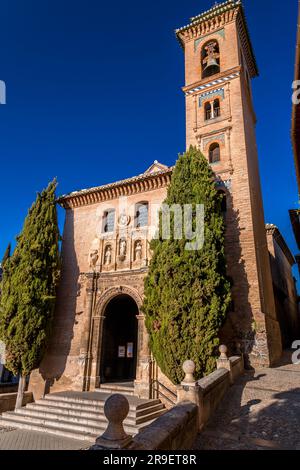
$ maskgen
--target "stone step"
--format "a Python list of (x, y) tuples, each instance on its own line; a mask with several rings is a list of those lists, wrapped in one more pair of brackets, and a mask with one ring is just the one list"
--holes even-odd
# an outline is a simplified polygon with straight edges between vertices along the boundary
[[(50, 428), (58, 429), (62, 428), (66, 430), (74, 431), (78, 433), (85, 433), (99, 436), (107, 427), (107, 423), (103, 421), (99, 421), (94, 424), (85, 424), (81, 422), (77, 423), (63, 420), (58, 420), (55, 418), (48, 418), (28, 416), (13, 412), (6, 412), (2, 414), (1, 419), (9, 422), (11, 427), (13, 427), (15, 422), (37, 425), (41, 427), (46, 426)], [(133, 425), (128, 425), (124, 424), (124, 429), (130, 434), (136, 434), (138, 429)]]
[[(65, 406), (61, 407), (56, 405), (56, 406), (50, 402), (44, 403), (44, 401), (40, 399), (40, 403), (33, 403), (27, 404), (25, 408), (21, 408), (24, 410), (30, 410), (39, 411), (43, 413), (46, 412), (57, 413), (68, 416), (71, 415), (78, 417), (78, 419), (83, 418), (94, 418), (98, 419), (103, 413), (103, 407), (96, 410), (92, 409), (83, 409), (80, 406), (78, 409), (70, 408)], [(163, 410), (165, 409), (163, 404), (159, 403), (139, 410), (130, 410), (127, 418), (141, 418)]]
[[(105, 401), (111, 394), (94, 392), (61, 392), (59, 393), (46, 395), (46, 397), (16, 411), (3, 413), (0, 419), (0, 425), (24, 429), (30, 429), (45, 432), (49, 432), (61, 436), (71, 437), (75, 439), (93, 440), (104, 432), (107, 427), (107, 420), (104, 414), (104, 408)], [(159, 399), (149, 400), (142, 400), (133, 396), (129, 396), (130, 411), (124, 423), (124, 427), (126, 432), (131, 435), (135, 435), (141, 428), (146, 426), (155, 420), (166, 411), (165, 407)]]
[(112, 394), (112, 393), (116, 393), (132, 396), (134, 395), (134, 387), (132, 386), (121, 385), (115, 384), (101, 384), (99, 387), (98, 391)]
[[(112, 393), (106, 393), (94, 392), (92, 396), (99, 395), (99, 399), (91, 399), (75, 397), (67, 395), (59, 394), (50, 394), (46, 395), (43, 399), (37, 401), (36, 403), (40, 403), (43, 401), (48, 400), (52, 402), (61, 403), (60, 406), (63, 406), (63, 403), (66, 403), (68, 407), (74, 405), (74, 409), (78, 404), (80, 408), (83, 406), (92, 407), (96, 407), (96, 409), (103, 408), (106, 400)], [(129, 405), (131, 410), (140, 410), (162, 402), (158, 399), (140, 400), (133, 396), (129, 396)]]
[[(19, 416), (27, 416), (35, 418), (49, 419), (53, 420), (78, 423), (91, 426), (96, 425), (101, 422), (107, 424), (107, 420), (104, 414), (95, 413), (81, 414), (73, 414), (66, 411), (68, 410), (63, 410), (63, 413), (59, 411), (55, 408), (45, 408), (42, 411), (38, 409), (34, 408), (29, 408), (25, 407), (15, 411), (15, 414)], [(132, 415), (127, 417), (125, 421), (125, 425), (130, 426), (134, 426), (142, 424), (159, 417), (162, 413), (163, 408), (154, 407), (155, 409), (150, 408), (149, 413), (139, 416)]]
[(67, 429), (36, 425), (32, 423), (21, 422), (16, 419), (14, 421), (10, 420), (6, 420), (5, 418), (0, 418), (0, 426), (7, 426), (20, 429), (25, 429), (30, 430), (52, 434), (73, 439), (81, 440), (85, 440), (89, 443), (94, 443), (98, 435), (80, 432), (72, 431), (68, 428)]

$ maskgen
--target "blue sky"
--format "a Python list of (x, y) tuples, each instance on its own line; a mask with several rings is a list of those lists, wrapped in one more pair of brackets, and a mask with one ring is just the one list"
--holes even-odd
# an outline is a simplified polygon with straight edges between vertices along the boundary
[[(183, 53), (174, 35), (174, 29), (187, 24), (189, 18), (213, 6), (213, 0), (167, 0), (144, 2), (135, 0), (107, 2), (96, 0), (11, 0), (7, 2), (1, 0), (0, 51), (0, 80), (5, 80), (7, 87), (7, 104), (0, 107), (1, 197), (0, 259), (9, 241), (13, 241), (21, 228), (28, 209), (37, 194), (54, 176), (58, 177), (60, 194), (117, 180), (143, 172), (156, 159), (167, 164), (173, 164), (178, 154), (185, 150), (185, 124), (184, 97), (180, 87), (184, 84)], [(244, 0), (252, 40), (261, 76), (252, 83), (258, 121), (257, 134), (266, 221), (274, 223), (280, 228), (293, 252), (297, 251), (288, 216), (288, 209), (297, 207), (298, 197), (290, 137), (291, 113), (291, 86), (293, 78), (297, 14), (297, 1), (279, 2), (272, 0)], [(63, 210), (59, 220), (63, 221)]]

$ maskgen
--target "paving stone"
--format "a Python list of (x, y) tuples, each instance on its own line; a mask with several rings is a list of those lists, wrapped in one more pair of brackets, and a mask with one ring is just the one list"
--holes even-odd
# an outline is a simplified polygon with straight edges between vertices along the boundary
[(245, 449), (300, 449), (300, 365), (291, 364), (286, 360), (291, 357), (291, 353), (286, 353), (282, 361), (276, 368), (269, 368), (247, 373), (229, 390), (217, 411), (205, 429), (198, 437), (195, 443), (195, 449), (207, 450), (234, 449), (238, 450)]
[(61, 437), (50, 434), (43, 433), (32, 431), (18, 430), (14, 430), (7, 428), (2, 428), (0, 431), (0, 450), (81, 450), (89, 447), (89, 443), (86, 441), (75, 440)]

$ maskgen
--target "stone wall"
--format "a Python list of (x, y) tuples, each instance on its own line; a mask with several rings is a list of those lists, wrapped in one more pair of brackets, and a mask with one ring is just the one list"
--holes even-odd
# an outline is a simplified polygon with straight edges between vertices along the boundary
[(18, 388), (18, 383), (0, 383), (0, 394), (8, 393), (12, 393), (17, 392)]
[(243, 357), (236, 357), (228, 358), (226, 354), (227, 350), (226, 346), (220, 346), (221, 355), (217, 363), (217, 370), (198, 381), (194, 381), (195, 365), (193, 361), (186, 361), (183, 365), (183, 369), (186, 375), (184, 381), (177, 388), (177, 405), (168, 411), (142, 430), (132, 438), (124, 432), (123, 423), (129, 411), (129, 402), (124, 396), (116, 394), (111, 396), (104, 405), (104, 413), (109, 422), (107, 429), (96, 441), (95, 445), (91, 447), (91, 450), (123, 449), (132, 450), (163, 450), (167, 451), (191, 449), (198, 433), (203, 429), (218, 406), (229, 388), (244, 371)]
[[(178, 402), (185, 401), (190, 401), (196, 404), (198, 408), (198, 430), (201, 431), (205, 426), (222, 400), (225, 394), (230, 387), (244, 371), (243, 357), (235, 357), (227, 358), (226, 354), (227, 348), (221, 345), (220, 349), (223, 347), (225, 352), (221, 355), (217, 362), (217, 370), (205, 377), (195, 382), (191, 380), (184, 380), (177, 390)], [(191, 374), (193, 374), (191, 365), (192, 361), (187, 361), (191, 369)], [(183, 366), (186, 373), (185, 366), (186, 362)]]
[[(0, 413), (3, 413), (7, 411), (12, 411), (14, 410), (17, 397), (17, 393), (6, 393), (0, 395)], [(23, 400), (23, 406), (24, 406), (29, 403), (33, 402), (33, 396), (31, 392), (25, 392)]]
[(198, 430), (198, 410), (196, 405), (190, 402), (182, 402), (157, 419), (151, 424), (143, 429), (134, 437), (133, 442), (129, 449), (144, 450), (186, 450), (191, 448), (196, 438)]

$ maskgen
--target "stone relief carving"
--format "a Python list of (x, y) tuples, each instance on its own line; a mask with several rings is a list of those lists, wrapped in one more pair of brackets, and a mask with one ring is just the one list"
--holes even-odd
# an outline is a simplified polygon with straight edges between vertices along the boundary
[(123, 227), (123, 228), (129, 225), (130, 221), (130, 216), (126, 215), (128, 214), (123, 213), (119, 216), (118, 223), (121, 228)]
[(97, 268), (96, 267), (97, 262), (99, 258), (99, 253), (97, 249), (93, 250), (92, 250), (89, 255), (89, 267), (93, 269)]
[(139, 292), (137, 287), (133, 288), (128, 286), (119, 286), (117, 287), (113, 287), (109, 288), (103, 292), (97, 303), (95, 311), (98, 315), (102, 314), (107, 304), (110, 300), (118, 295), (122, 294), (126, 294), (134, 299), (140, 311), (143, 302), (141, 294)]
[(125, 239), (121, 239), (119, 243), (119, 253), (120, 257), (125, 258), (127, 250), (127, 243)]
[(104, 262), (104, 263), (106, 266), (111, 264), (112, 260), (112, 249), (110, 245), (107, 245), (105, 249)]
[(139, 240), (135, 243), (135, 247), (134, 260), (137, 261), (138, 261), (142, 259), (142, 244), (140, 240)]

